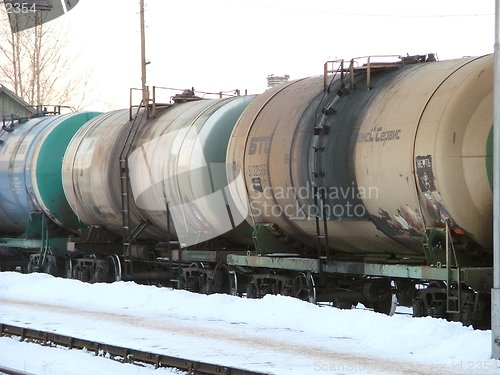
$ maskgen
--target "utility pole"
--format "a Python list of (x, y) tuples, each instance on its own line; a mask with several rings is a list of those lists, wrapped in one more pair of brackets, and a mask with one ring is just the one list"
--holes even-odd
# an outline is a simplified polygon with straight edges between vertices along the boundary
[(142, 98), (144, 106), (147, 108), (149, 101), (149, 93), (146, 84), (146, 66), (147, 64), (145, 54), (145, 27), (144, 4), (144, 0), (140, 0), (140, 23), (141, 45), (141, 70), (142, 92)]
[(491, 307), (492, 345), (492, 357), (496, 359), (500, 359), (500, 29), (500, 0), (495, 0), (495, 33), (494, 56), (494, 74), (493, 82), (494, 86), (493, 93), (493, 194), (493, 211), (494, 215), (493, 226), (494, 243), (493, 256), (493, 283)]

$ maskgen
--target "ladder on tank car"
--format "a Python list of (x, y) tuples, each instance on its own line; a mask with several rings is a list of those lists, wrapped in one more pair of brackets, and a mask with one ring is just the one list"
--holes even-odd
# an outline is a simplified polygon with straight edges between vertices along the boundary
[[(366, 87), (369, 91), (373, 87), (372, 73), (399, 68), (403, 61), (399, 55), (379, 55), (353, 58), (349, 61), (348, 66), (343, 59), (324, 62), (323, 90), (323, 97), (319, 105), (313, 130), (312, 180), (315, 211), (315, 221), (318, 257), (320, 261), (320, 271), (331, 255), (328, 240), (327, 194), (327, 187), (324, 180), (326, 166), (323, 160), (327, 144), (327, 137), (329, 133), (331, 124), (327, 124), (327, 119), (335, 115), (336, 111), (335, 107), (342, 97), (347, 95), (355, 89), (355, 76), (361, 73), (366, 75)], [(387, 59), (397, 60), (387, 62)], [(378, 62), (381, 58), (384, 62)]]
[(123, 256), (128, 256), (130, 252), (130, 247), (131, 243), (145, 228), (148, 224), (145, 222), (140, 223), (137, 227), (132, 230), (130, 216), (130, 180), (128, 159), (136, 136), (139, 128), (148, 110), (147, 102), (145, 106), (143, 99), (137, 109), (135, 116), (133, 116), (132, 123), (129, 128), (124, 144), (119, 157), (120, 175), (121, 199), (122, 223)]
[[(320, 261), (320, 272), (322, 267), (330, 259), (330, 247), (328, 237), (328, 220), (326, 206), (327, 198), (326, 194), (327, 188), (324, 181), (325, 171), (324, 155), (327, 145), (327, 138), (330, 128), (327, 122), (327, 117), (334, 115), (336, 111), (334, 107), (341, 97), (347, 93), (344, 84), (347, 70), (344, 67), (344, 60), (336, 60), (334, 61), (327, 61), (324, 65), (324, 90), (323, 97), (318, 107), (322, 109), (316, 113), (316, 120), (313, 130), (313, 140), (312, 175), (313, 195), (315, 210), (315, 223), (317, 244), (318, 258)], [(331, 87), (338, 82), (338, 86), (333, 92)], [(335, 80), (339, 74), (340, 77), (338, 81)], [(331, 80), (329, 75), (333, 73)]]
[[(140, 89), (130, 89), (129, 122), (131, 123), (123, 146), (119, 156), (121, 200), (123, 255), (125, 259), (125, 265), (131, 265), (125, 270), (132, 272), (131, 268), (132, 262), (129, 262), (132, 244), (150, 223), (146, 221), (142, 221), (132, 228), (131, 215), (131, 205), (130, 198), (132, 200), (128, 159), (131, 152), (139, 129), (142, 123), (151, 117), (155, 117), (156, 108), (167, 108), (173, 104), (156, 103), (155, 87), (153, 87), (153, 96), (150, 100), (149, 91), (149, 87), (146, 87), (147, 91), (145, 97), (144, 94), (139, 105), (133, 105), (133, 92)], [(132, 113), (136, 107), (135, 115)]]

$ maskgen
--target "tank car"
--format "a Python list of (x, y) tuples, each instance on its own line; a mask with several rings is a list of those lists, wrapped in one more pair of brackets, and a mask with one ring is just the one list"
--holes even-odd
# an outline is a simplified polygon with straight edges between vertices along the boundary
[[(50, 247), (51, 253), (66, 254), (66, 235), (78, 230), (79, 222), (68, 204), (63, 192), (61, 170), (62, 159), (67, 146), (75, 132), (90, 119), (99, 113), (87, 112), (59, 116), (34, 118), (23, 122), (13, 120), (3, 125), (0, 147), (0, 230), (2, 234), (0, 241), (1, 269), (11, 269), (20, 263), (26, 266), (23, 261), (29, 253)], [(48, 268), (53, 269), (53, 262), (49, 262)], [(35, 261), (32, 266), (38, 263), (38, 254)]]
[[(252, 274), (247, 292), (259, 295), (273, 288), (312, 300), (332, 301), (343, 308), (361, 302), (380, 311), (389, 312), (391, 295), (394, 290), (401, 303), (414, 306), (416, 315), (434, 315), (482, 325), (488, 321), (488, 293), (491, 286), (492, 238), (491, 132), (492, 128), (492, 56), (436, 62), (420, 56), (395, 63), (376, 63), (367, 59), (365, 63), (339, 61), (332, 70), (333, 76), (307, 78), (282, 85), (259, 96), (242, 115), (233, 133), (228, 152), (229, 174), (244, 174), (245, 187), (233, 196), (248, 197), (250, 216), (262, 238), (257, 247), (260, 257), (231, 256), (230, 265), (256, 267), (264, 272)], [(267, 268), (281, 269), (281, 276), (269, 278)], [(414, 289), (421, 282), (429, 282), (426, 289)], [(294, 253), (278, 258), (279, 252)]]
[[(80, 250), (94, 242), (101, 243), (92, 250), (97, 254), (115, 256), (111, 264), (106, 256), (76, 259), (74, 271), (76, 277), (91, 280), (121, 279), (146, 280), (180, 280), (182, 284), (194, 283), (190, 275), (194, 272), (207, 278), (213, 278), (220, 271), (213, 269), (180, 271), (181, 275), (172, 274), (172, 264), (155, 260), (160, 259), (172, 259), (172, 245), (182, 248), (212, 241), (222, 248), (226, 239), (243, 245), (251, 242), (251, 230), (244, 216), (236, 217), (225, 207), (232, 204), (225, 190), (230, 183), (227, 179), (225, 164), (226, 151), (231, 132), (239, 116), (254, 97), (239, 96), (225, 99), (193, 100), (159, 109), (150, 119), (145, 112), (137, 113), (136, 124), (129, 120), (129, 109), (103, 114), (88, 122), (73, 138), (64, 157), (62, 178), (65, 194), (72, 209), (100, 240), (92, 240), (87, 244), (76, 244)], [(131, 143), (131, 152), (126, 157), (125, 169), (119, 169), (118, 156), (122, 153), (128, 139)], [(124, 255), (128, 260), (123, 266), (127, 268), (124, 272), (116, 254)], [(125, 238), (124, 243), (117, 241), (119, 237)], [(180, 259), (176, 249), (174, 258)], [(133, 140), (127, 138), (134, 132)], [(130, 196), (123, 188), (130, 189)], [(215, 204), (217, 211), (210, 210)]]

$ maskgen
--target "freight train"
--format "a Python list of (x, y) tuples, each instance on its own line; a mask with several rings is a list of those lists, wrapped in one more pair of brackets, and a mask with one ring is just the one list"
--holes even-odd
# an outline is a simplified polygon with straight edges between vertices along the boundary
[(370, 57), (326, 62), (322, 75), (283, 83), (259, 95), (201, 100), (191, 89), (174, 96), (171, 103), (161, 105), (148, 98), (137, 107), (106, 113), (80, 113), (4, 123), (0, 147), (0, 257), (2, 270), (20, 268), (25, 272), (40, 271), (90, 282), (128, 280), (180, 288), (203, 293), (228, 293), (255, 298), (271, 293), (293, 296), (311, 302), (327, 302), (339, 308), (350, 308), (360, 303), (379, 312), (390, 313), (395, 303), (413, 307), (414, 316), (438, 316), (484, 329), (490, 322), (490, 290), (492, 286), (492, 191), (493, 55), (438, 61), (430, 54), (404, 57)]

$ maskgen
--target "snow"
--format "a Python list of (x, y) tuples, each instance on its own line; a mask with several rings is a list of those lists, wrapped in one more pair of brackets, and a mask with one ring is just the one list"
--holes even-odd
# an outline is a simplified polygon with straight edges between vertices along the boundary
[(149, 366), (141, 367), (130, 364), (125, 364), (102, 357), (95, 357), (93, 353), (62, 348), (51, 348), (32, 343), (22, 343), (17, 339), (4, 337), (0, 339), (0, 360), (3, 367), (14, 369), (33, 374), (66, 374), (79, 375), (102, 374), (139, 375), (146, 375), (154, 373), (159, 375), (170, 374), (182, 374), (183, 372), (171, 369), (162, 369), (154, 370), (154, 366)]
[[(25, 275), (6, 271), (0, 274), (0, 323), (31, 327), (122, 346), (276, 374), (403, 374), (495, 374), (500, 372), (500, 361), (491, 360), (491, 331), (480, 331), (441, 319), (425, 318), (412, 318), (407, 315), (388, 316), (363, 309), (343, 310), (310, 304), (287, 297), (269, 295), (257, 301), (225, 295), (201, 295), (171, 289), (140, 285), (130, 282), (118, 282), (111, 284), (88, 284), (41, 274)], [(81, 373), (105, 374), (114, 371), (127, 374), (129, 366), (85, 353), (63, 349), (53, 349), (20, 342), (16, 339), (0, 338), (0, 365), (36, 373), (59, 374), (76, 372), (68, 368), (77, 367)], [(146, 367), (139, 373), (165, 373)], [(123, 366), (121, 370), (112, 370), (110, 366)]]

